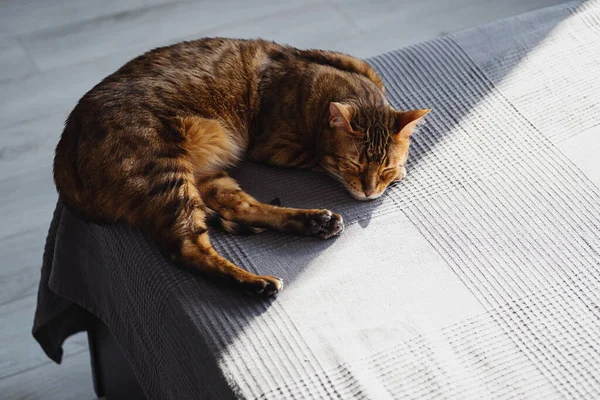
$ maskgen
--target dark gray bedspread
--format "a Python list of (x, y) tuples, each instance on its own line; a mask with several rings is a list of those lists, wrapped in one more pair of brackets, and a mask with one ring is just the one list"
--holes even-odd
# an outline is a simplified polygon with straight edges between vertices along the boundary
[(208, 283), (191, 272), (175, 268), (144, 235), (123, 225), (101, 226), (83, 221), (58, 204), (46, 245), (33, 334), (51, 359), (60, 362), (64, 338), (86, 328), (90, 312), (105, 322), (122, 348), (147, 396), (154, 399), (225, 398), (236, 396), (250, 399), (317, 398), (598, 398), (600, 390), (600, 190), (555, 146), (560, 139), (600, 125), (600, 8), (595, 0), (549, 8), (370, 59), (386, 81), (392, 103), (399, 108), (433, 107), (428, 123), (414, 138), (406, 180), (390, 189), (379, 201), (357, 203), (335, 182), (324, 175), (249, 165), (237, 172), (243, 187), (263, 201), (279, 197), (285, 206), (329, 208), (343, 215), (348, 227), (341, 237), (328, 241), (266, 233), (245, 238), (215, 232), (212, 238), (219, 252), (251, 271), (281, 276), (287, 287), (274, 300), (257, 299)]

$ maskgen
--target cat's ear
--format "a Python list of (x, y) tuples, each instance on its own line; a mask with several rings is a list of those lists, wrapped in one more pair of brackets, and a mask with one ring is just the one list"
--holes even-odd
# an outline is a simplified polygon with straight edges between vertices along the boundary
[(350, 133), (353, 132), (350, 122), (352, 115), (351, 109), (348, 105), (341, 103), (335, 102), (331, 102), (329, 108), (330, 113), (329, 120), (330, 126), (333, 128), (341, 129)]
[(417, 126), (422, 122), (424, 117), (432, 110), (430, 109), (418, 109), (420, 110), (401, 111), (397, 112), (396, 121), (396, 131), (398, 136), (401, 137), (407, 138), (411, 136)]

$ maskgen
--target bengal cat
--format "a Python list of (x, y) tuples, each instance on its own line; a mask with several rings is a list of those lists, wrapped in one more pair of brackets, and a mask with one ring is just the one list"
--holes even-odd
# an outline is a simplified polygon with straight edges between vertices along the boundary
[(270, 229), (286, 233), (315, 236), (326, 239), (340, 234), (344, 228), (342, 216), (323, 209), (295, 209), (260, 203), (242, 190), (226, 171), (244, 158), (276, 166), (323, 170), (337, 178), (359, 200), (375, 199), (381, 195), (389, 184), (404, 177), (410, 136), (416, 125), (430, 110), (395, 111), (386, 100), (382, 80), (366, 62), (339, 53), (314, 50), (301, 50), (261, 40), (238, 40), (215, 38), (186, 42), (153, 50), (129, 62), (86, 93), (68, 117), (54, 160), (54, 178), (60, 197), (66, 206), (82, 217), (97, 222), (123, 221), (146, 232), (180, 264), (201, 271), (204, 275), (230, 280), (248, 293), (270, 296), (282, 289), (284, 283), (278, 277), (252, 274), (219, 255), (210, 244), (206, 221), (217, 217), (221, 227), (230, 232)]

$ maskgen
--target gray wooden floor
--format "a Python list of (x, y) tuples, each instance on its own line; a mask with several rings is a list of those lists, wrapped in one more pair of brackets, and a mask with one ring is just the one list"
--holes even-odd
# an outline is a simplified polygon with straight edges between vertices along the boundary
[(208, 0), (204, 1), (144, 0), (4, 0), (0, 2), (0, 222), (0, 376), (0, 398), (84, 399), (94, 398), (85, 335), (77, 335), (67, 341), (64, 362), (59, 367), (48, 360), (30, 334), (35, 303), (43, 243), (56, 198), (51, 176), (52, 154), (66, 116), (80, 96), (106, 75), (134, 56), (153, 47), (204, 36), (262, 37), (297, 46), (339, 50), (361, 57), (366, 57), (500, 18), (559, 3), (561, 0), (270, 0)]

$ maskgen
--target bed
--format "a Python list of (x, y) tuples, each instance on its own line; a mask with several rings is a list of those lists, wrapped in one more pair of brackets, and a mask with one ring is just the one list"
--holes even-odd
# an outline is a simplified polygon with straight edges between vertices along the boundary
[(267, 232), (252, 236), (233, 236), (213, 231), (212, 240), (220, 253), (251, 271), (283, 277), (287, 287), (274, 299), (254, 298), (207, 282), (191, 272), (174, 267), (143, 234), (124, 225), (94, 225), (78, 218), (58, 202), (45, 248), (33, 334), (51, 360), (61, 362), (63, 340), (73, 333), (104, 325), (124, 356), (145, 396), (150, 399), (225, 398), (263, 399), (528, 398), (600, 398), (600, 30), (600, 2), (576, 1), (493, 23), (369, 59), (384, 79), (391, 103), (399, 109), (433, 108), (426, 125), (414, 136), (406, 178), (373, 202), (356, 202), (328, 176), (248, 164), (234, 172), (246, 190), (265, 202), (278, 196), (283, 206), (328, 208), (343, 215), (347, 230), (338, 238), (326, 241)]

